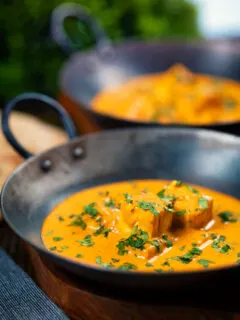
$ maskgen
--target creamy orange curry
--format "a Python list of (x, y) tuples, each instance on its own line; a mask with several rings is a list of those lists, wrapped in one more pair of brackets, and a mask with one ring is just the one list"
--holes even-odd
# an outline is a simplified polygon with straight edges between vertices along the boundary
[(240, 120), (240, 84), (232, 80), (216, 78), (212, 76), (193, 73), (182, 65), (177, 64), (165, 72), (157, 74), (152, 74), (138, 77), (130, 80), (115, 89), (103, 91), (96, 95), (92, 101), (93, 109), (101, 113), (120, 118), (136, 121), (158, 122), (167, 124), (172, 123), (193, 124), (197, 125), (224, 122), (236, 121)]
[(71, 196), (56, 207), (45, 220), (42, 230), (42, 238), (45, 246), (52, 252), (84, 263), (95, 264), (105, 268), (113, 268), (132, 271), (171, 272), (210, 268), (240, 263), (240, 238), (239, 234), (240, 226), (240, 201), (230, 196), (200, 187), (189, 185), (181, 181), (142, 180), (138, 181), (108, 184), (84, 190)]

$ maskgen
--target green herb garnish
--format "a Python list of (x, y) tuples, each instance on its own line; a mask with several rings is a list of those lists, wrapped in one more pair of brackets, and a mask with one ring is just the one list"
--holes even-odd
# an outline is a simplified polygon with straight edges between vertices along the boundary
[(185, 214), (186, 212), (186, 210), (182, 210), (176, 213), (177, 216), (181, 216)]
[(144, 265), (147, 267), (153, 267), (153, 264), (152, 264), (148, 262)]
[(105, 206), (108, 207), (112, 208), (116, 208), (115, 202), (114, 201), (110, 199), (110, 200), (105, 201)]
[(200, 192), (198, 190), (191, 186), (186, 184), (184, 184), (189, 190), (195, 194), (198, 194)]
[(160, 244), (158, 240), (154, 239), (154, 240), (148, 242), (152, 245), (155, 246), (158, 252), (161, 252), (161, 248)]
[(193, 247), (189, 252), (190, 254), (195, 255), (201, 255), (202, 251), (202, 250), (196, 247)]
[(119, 255), (123, 255), (128, 252), (129, 251), (125, 249), (128, 247), (132, 247), (134, 249), (138, 249), (143, 250), (145, 247), (145, 245), (148, 240), (148, 233), (140, 229), (136, 228), (134, 228), (134, 232), (133, 234), (133, 229), (131, 235), (126, 239), (120, 240), (117, 245)]
[(218, 237), (213, 233), (210, 234), (212, 239), (214, 240)]
[(77, 253), (75, 257), (78, 258), (82, 258), (84, 256), (82, 254), (78, 253), (78, 255)]
[(92, 240), (91, 235), (87, 235), (83, 240), (77, 240), (77, 242), (79, 242), (82, 246), (91, 247), (95, 244), (94, 243)]
[(157, 196), (161, 199), (167, 201), (172, 201), (176, 200), (176, 197), (175, 196), (167, 195), (165, 193), (166, 190), (164, 189), (162, 190), (161, 191), (157, 193)]
[(228, 252), (231, 248), (228, 244), (224, 244), (226, 245), (223, 245), (219, 252), (222, 253), (227, 254)]
[(65, 221), (65, 219), (63, 217), (59, 216), (58, 219), (60, 222)]
[(208, 203), (207, 199), (203, 197), (199, 197), (198, 200), (198, 204), (200, 209), (207, 209), (208, 207)]
[(115, 263), (121, 261), (118, 259), (114, 258), (110, 259)]
[(133, 202), (131, 195), (127, 193), (126, 193), (124, 194), (123, 194), (127, 203), (129, 204)]
[(117, 269), (121, 270), (126, 271), (136, 270), (137, 268), (134, 264), (126, 262)]
[(49, 250), (52, 251), (56, 251), (57, 249), (57, 247), (55, 245), (54, 247), (50, 247)]
[(209, 260), (201, 259), (200, 259), (196, 261), (204, 267), (204, 268), (208, 268), (209, 264), (214, 264), (214, 262)]
[(98, 229), (93, 233), (95, 236), (102, 235), (100, 234), (105, 235), (103, 236), (107, 238), (109, 233), (110, 231), (111, 233), (111, 229), (109, 228), (105, 228), (105, 230), (103, 225), (100, 225), (99, 229)]
[(138, 204), (140, 208), (146, 211), (148, 210), (154, 214), (156, 216), (160, 215), (159, 214), (159, 212), (157, 211), (155, 206), (157, 205), (151, 202), (142, 201), (138, 201)]
[(160, 273), (164, 273), (164, 270), (162, 269), (155, 269), (155, 272)]
[(237, 219), (235, 218), (231, 218), (234, 216), (232, 212), (228, 211), (225, 211), (220, 213), (217, 215), (221, 218), (222, 222), (237, 222)]
[(93, 219), (99, 214), (98, 210), (95, 208), (94, 208), (96, 205), (96, 203), (94, 202), (88, 205), (84, 206), (84, 210), (82, 214), (84, 215), (88, 214)]
[(54, 241), (58, 242), (63, 240), (63, 238), (61, 237), (53, 237), (53, 241)]
[(180, 186), (184, 183), (180, 180), (176, 181), (176, 184), (174, 185), (179, 186)]
[(86, 229), (87, 225), (84, 221), (80, 215), (77, 215), (77, 218), (75, 220), (71, 222), (69, 226), (78, 226), (82, 228), (84, 230)]
[(182, 245), (179, 249), (180, 251), (184, 251), (185, 247), (185, 244), (183, 247)]
[(172, 247), (173, 246), (173, 242), (170, 240), (169, 240), (167, 235), (165, 233), (162, 237), (162, 238), (165, 243), (167, 248)]
[(100, 265), (105, 268), (110, 269), (108, 268), (112, 268), (115, 266), (113, 264), (109, 263), (103, 263), (101, 257), (99, 256), (97, 257), (96, 258), (96, 264)]

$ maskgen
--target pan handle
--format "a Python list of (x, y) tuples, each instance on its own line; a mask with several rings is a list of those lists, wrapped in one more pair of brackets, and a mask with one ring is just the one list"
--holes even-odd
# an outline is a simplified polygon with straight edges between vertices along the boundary
[(85, 10), (81, 5), (74, 3), (64, 3), (53, 10), (51, 17), (51, 23), (50, 21), (51, 29), (51, 36), (54, 41), (68, 54), (74, 53), (77, 49), (69, 37), (64, 28), (64, 23), (65, 19), (70, 18), (74, 18), (81, 22), (84, 22), (92, 32), (94, 36), (97, 49), (101, 49), (109, 46), (111, 42), (100, 23)]
[(3, 108), (2, 113), (2, 130), (6, 138), (10, 144), (22, 157), (26, 159), (34, 155), (25, 149), (17, 140), (13, 134), (10, 128), (9, 123), (9, 118), (12, 111), (16, 106), (20, 102), (29, 101), (40, 101), (46, 104), (57, 112), (70, 139), (76, 138), (77, 134), (75, 127), (71, 119), (63, 107), (55, 100), (45, 95), (38, 93), (32, 92), (24, 93), (17, 96), (13, 99)]

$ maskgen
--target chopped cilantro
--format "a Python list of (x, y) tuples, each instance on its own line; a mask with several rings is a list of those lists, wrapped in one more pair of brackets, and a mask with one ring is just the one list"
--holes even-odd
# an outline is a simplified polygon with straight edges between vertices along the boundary
[(100, 225), (99, 229), (98, 229), (93, 233), (95, 236), (102, 235), (100, 234), (105, 235), (103, 236), (107, 238), (109, 233), (110, 231), (111, 233), (111, 229), (109, 228), (105, 228), (105, 230), (103, 225)]
[(240, 251), (238, 254), (237, 252), (237, 257), (240, 257)]
[(128, 247), (132, 247), (134, 249), (138, 249), (143, 250), (145, 247), (145, 245), (148, 240), (148, 233), (140, 229), (136, 228), (134, 228), (134, 232), (133, 234), (133, 229), (131, 235), (127, 238), (119, 241), (117, 245), (119, 255), (123, 255), (128, 252), (129, 251), (124, 248)]
[(126, 262), (117, 269), (121, 270), (126, 271), (136, 270), (137, 268), (134, 264)]
[(211, 237), (214, 241), (217, 237), (214, 233), (211, 233)]
[(193, 247), (189, 252), (190, 254), (195, 255), (201, 255), (202, 251), (202, 250), (196, 247)]
[(193, 257), (192, 254), (187, 253), (182, 256), (178, 256), (170, 258), (168, 259), (171, 260), (175, 260), (181, 262), (185, 264), (189, 264), (192, 260)]
[(70, 247), (66, 246), (61, 246), (61, 249), (64, 250), (68, 249)]
[(87, 235), (83, 240), (77, 240), (77, 242), (79, 242), (82, 246), (91, 247), (95, 244), (94, 243), (92, 240), (91, 235)]
[(87, 225), (84, 221), (80, 215), (77, 215), (77, 218), (75, 220), (71, 222), (69, 226), (78, 226), (82, 228), (84, 230), (86, 229)]
[(154, 214), (156, 216), (160, 215), (159, 214), (159, 212), (157, 211), (155, 206), (157, 205), (151, 202), (142, 201), (138, 201), (138, 204), (140, 208), (146, 211), (148, 210)]
[(182, 245), (179, 249), (180, 251), (184, 251), (185, 247), (185, 244), (183, 247)]
[(152, 264), (148, 262), (144, 265), (147, 267), (153, 267), (153, 264)]
[(82, 254), (78, 253), (78, 255), (77, 253), (75, 257), (78, 258), (82, 258), (84, 256)]
[(112, 208), (116, 208), (115, 202), (111, 199), (106, 201), (105, 202), (105, 206), (108, 207)]
[(199, 197), (198, 200), (198, 204), (200, 209), (207, 209), (208, 207), (208, 203), (207, 199), (203, 197)]
[(63, 217), (59, 216), (58, 219), (60, 222), (65, 221), (65, 219)]
[(90, 215), (90, 216), (93, 220), (99, 213), (97, 209), (93, 207), (97, 206), (96, 205), (96, 203), (94, 202), (88, 205), (84, 206), (84, 210), (82, 214), (84, 215), (86, 214)]
[(158, 252), (161, 252), (161, 249), (160, 244), (158, 240), (154, 239), (154, 240), (148, 242), (152, 245), (155, 246)]
[(185, 214), (186, 212), (186, 210), (182, 210), (176, 213), (177, 216), (181, 216)]
[(167, 261), (166, 261), (162, 263), (162, 266), (166, 266), (170, 267), (170, 263)]
[(118, 254), (122, 256), (126, 253), (127, 255), (128, 251), (128, 250), (125, 249), (125, 242), (126, 241), (122, 240), (120, 241), (119, 241), (116, 247), (118, 248)]
[(160, 273), (164, 273), (164, 270), (162, 269), (155, 269), (155, 272)]
[(198, 194), (200, 192), (197, 190), (193, 187), (189, 185), (185, 184), (185, 185), (189, 190), (195, 194)]
[(237, 222), (237, 219), (235, 218), (231, 218), (233, 217), (233, 213), (229, 211), (225, 211), (220, 213), (217, 215), (221, 218), (222, 222)]
[(127, 203), (129, 204), (133, 202), (132, 199), (131, 195), (127, 193), (125, 193), (124, 196)]
[(167, 201), (172, 201), (176, 200), (176, 197), (175, 196), (167, 195), (165, 193), (166, 190), (164, 189), (162, 190), (161, 191), (157, 193), (157, 196), (161, 199)]
[(240, 264), (240, 259), (239, 259), (235, 262), (238, 264)]
[(223, 246), (222, 247), (219, 252), (222, 253), (227, 254), (228, 252), (231, 248), (228, 244), (226, 244)]
[(110, 259), (115, 263), (121, 261), (118, 259), (114, 258)]
[(208, 268), (209, 264), (214, 264), (214, 262), (209, 260), (201, 259), (200, 259), (196, 261), (204, 267), (204, 268)]
[(167, 248), (172, 247), (173, 246), (173, 242), (170, 240), (169, 240), (167, 235), (165, 233), (162, 237), (162, 238), (165, 243)]
[(57, 247), (55, 245), (54, 247), (50, 247), (49, 250), (52, 251), (56, 251)]
[(176, 184), (174, 185), (179, 186), (180, 186), (184, 183), (180, 180), (176, 181)]
[(53, 241), (54, 241), (58, 242), (63, 240), (63, 238), (61, 237), (53, 237)]
[(108, 268), (113, 268), (114, 267), (113, 264), (109, 263), (103, 263), (101, 257), (99, 256), (97, 257), (96, 258), (96, 264), (100, 265), (105, 268), (110, 269)]

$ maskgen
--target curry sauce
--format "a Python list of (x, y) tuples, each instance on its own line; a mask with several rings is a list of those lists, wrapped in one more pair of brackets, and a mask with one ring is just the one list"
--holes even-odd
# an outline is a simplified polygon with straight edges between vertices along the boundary
[(110, 90), (105, 90), (98, 93), (92, 100), (92, 108), (98, 112), (119, 118), (133, 121), (152, 122), (167, 124), (173, 123), (177, 124), (200, 125), (206, 125), (214, 123), (231, 122), (240, 120), (240, 84), (232, 80), (213, 77), (214, 76), (193, 73), (184, 66), (180, 64), (176, 64), (167, 71), (160, 73), (141, 76), (131, 79), (120, 86)]
[(240, 239), (239, 234), (240, 222), (240, 201), (228, 195), (200, 187), (187, 184), (181, 181), (145, 180), (136, 180), (103, 185), (83, 190), (71, 196), (58, 205), (49, 215), (44, 222), (42, 230), (42, 239), (47, 249), (57, 254), (83, 263), (96, 264), (100, 267), (132, 271), (167, 272), (182, 271), (220, 267), (240, 262)]

